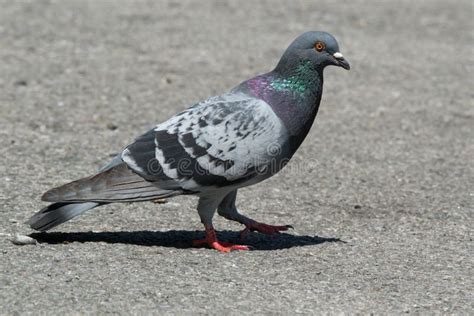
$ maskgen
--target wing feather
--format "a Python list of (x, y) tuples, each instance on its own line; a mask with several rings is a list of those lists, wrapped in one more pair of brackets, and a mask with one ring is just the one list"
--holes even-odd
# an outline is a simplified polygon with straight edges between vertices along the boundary
[(176, 115), (140, 137), (123, 151), (122, 156), (123, 161), (136, 172), (148, 180), (173, 186), (179, 185), (183, 189), (194, 191), (200, 191), (203, 187), (212, 186), (225, 186), (249, 180), (257, 175), (259, 168), (267, 164), (272, 155), (268, 150), (269, 146), (273, 144), (278, 145), (284, 143), (285, 127), (267, 103), (243, 93), (230, 93), (225, 95), (210, 98), (191, 107), (185, 111)]

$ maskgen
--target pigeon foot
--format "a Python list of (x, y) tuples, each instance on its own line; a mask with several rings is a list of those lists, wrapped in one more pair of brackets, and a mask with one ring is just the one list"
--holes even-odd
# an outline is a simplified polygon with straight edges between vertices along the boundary
[(210, 248), (218, 250), (218, 251), (227, 253), (236, 250), (250, 250), (250, 247), (245, 245), (239, 245), (226, 242), (219, 242), (217, 239), (216, 233), (213, 227), (206, 227), (206, 237), (203, 239), (193, 240), (193, 246), (199, 246), (208, 245)]
[(256, 231), (261, 233), (270, 235), (277, 234), (281, 231), (286, 231), (291, 228), (292, 230), (294, 226), (288, 225), (279, 226), (269, 225), (264, 223), (260, 223), (253, 220), (250, 220), (246, 225), (245, 229), (241, 231), (240, 236), (241, 239), (244, 239), (248, 234), (249, 233), (253, 231)]

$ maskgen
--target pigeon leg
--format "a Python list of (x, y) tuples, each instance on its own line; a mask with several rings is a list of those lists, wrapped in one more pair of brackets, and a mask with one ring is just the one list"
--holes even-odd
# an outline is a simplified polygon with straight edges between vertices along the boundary
[(215, 249), (221, 252), (229, 252), (235, 250), (249, 250), (250, 248), (244, 245), (235, 245), (230, 243), (218, 241), (216, 233), (212, 224), (212, 218), (215, 212), (217, 206), (221, 200), (214, 197), (201, 197), (198, 203), (198, 211), (201, 221), (204, 225), (206, 235), (204, 239), (198, 240), (193, 240), (193, 245), (198, 246), (206, 245), (207, 244), (210, 248)]
[(235, 250), (250, 250), (249, 246), (242, 245), (238, 245), (225, 242), (219, 242), (217, 239), (216, 233), (212, 225), (209, 226), (205, 225), (206, 238), (198, 240), (193, 240), (193, 245), (196, 246), (208, 245), (210, 248), (215, 249), (221, 252), (229, 252)]
[(246, 226), (246, 228), (239, 234), (242, 240), (249, 232), (254, 231), (260, 232), (260, 233), (272, 235), (273, 234), (277, 234), (281, 231), (285, 231), (293, 227), (290, 225), (276, 226), (258, 222), (239, 213), (236, 207), (235, 202), (236, 198), (237, 190), (234, 190), (226, 196), (218, 206), (218, 214), (222, 216), (227, 219), (231, 220), (236, 221)]

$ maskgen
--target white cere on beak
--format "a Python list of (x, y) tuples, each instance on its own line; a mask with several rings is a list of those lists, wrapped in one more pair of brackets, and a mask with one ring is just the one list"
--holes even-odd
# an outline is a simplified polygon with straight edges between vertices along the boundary
[(344, 57), (342, 53), (338, 52), (337, 52), (333, 54), (333, 57), (337, 59), (343, 59)]

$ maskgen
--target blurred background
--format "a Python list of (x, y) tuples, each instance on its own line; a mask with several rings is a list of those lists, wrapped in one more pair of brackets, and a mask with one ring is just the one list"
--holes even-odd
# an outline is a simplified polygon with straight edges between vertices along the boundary
[[(1, 247), (0, 305), (7, 314), (35, 311), (53, 313), (191, 313), (236, 312), (251, 313), (394, 312), (427, 312), (472, 313), (472, 226), (474, 204), (473, 81), (473, 1), (246, 1), (66, 1), (0, 1), (0, 207)], [(290, 41), (308, 29), (332, 32), (352, 69), (348, 72), (333, 67), (326, 70), (323, 100), (314, 127), (288, 167), (271, 179), (240, 193), (239, 207), (248, 215), (273, 224), (293, 224), (295, 231), (273, 238), (253, 235), (249, 241), (258, 251), (222, 255), (206, 249), (193, 249), (186, 241), (201, 229), (193, 198), (181, 197), (164, 204), (113, 205), (87, 214), (56, 229), (62, 232), (107, 232), (111, 235), (86, 235), (81, 244), (71, 235), (56, 238), (56, 242), (22, 247), (12, 245), (5, 236), (16, 233), (31, 233), (22, 222), (44, 205), (39, 199), (44, 190), (92, 173), (137, 136), (199, 100), (227, 91), (249, 77), (272, 70)], [(236, 238), (240, 225), (216, 218), (216, 226), (229, 239)], [(335, 238), (345, 242), (327, 242)]]

